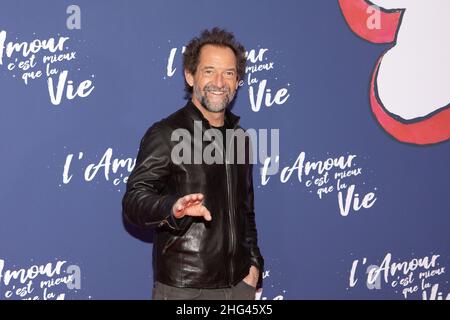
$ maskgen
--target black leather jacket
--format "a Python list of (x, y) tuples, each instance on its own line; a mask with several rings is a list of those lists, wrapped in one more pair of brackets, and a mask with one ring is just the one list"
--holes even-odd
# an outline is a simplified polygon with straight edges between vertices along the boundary
[[(180, 141), (171, 141), (171, 135), (174, 129), (185, 128), (194, 138), (194, 121), (202, 124), (203, 131), (211, 128), (208, 122), (191, 101), (186, 106), (168, 117), (154, 124), (146, 133), (142, 139), (135, 167), (127, 181), (127, 189), (122, 201), (124, 217), (130, 222), (141, 227), (155, 227), (153, 251), (153, 261), (154, 279), (165, 284), (180, 287), (203, 288), (222, 288), (237, 284), (248, 274), (251, 265), (258, 267), (260, 271), (258, 287), (261, 287), (263, 260), (258, 247), (253, 201), (252, 166), (247, 160), (245, 164), (208, 164), (175, 164), (171, 158), (172, 148)], [(172, 207), (178, 198), (191, 193), (203, 193), (205, 197), (203, 203), (212, 214), (212, 221), (208, 222), (202, 218), (187, 216), (177, 220), (172, 214)], [(238, 126), (239, 118), (227, 110), (225, 117), (226, 128), (243, 129)], [(235, 149), (235, 161), (237, 153), (245, 152), (248, 157), (248, 147), (240, 150)], [(204, 141), (201, 146), (202, 150), (212, 141)]]

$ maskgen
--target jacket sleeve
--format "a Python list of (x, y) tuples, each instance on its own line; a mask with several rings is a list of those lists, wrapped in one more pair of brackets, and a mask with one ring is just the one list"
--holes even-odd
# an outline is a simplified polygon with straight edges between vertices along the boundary
[(153, 227), (157, 226), (161, 227), (165, 225), (174, 230), (184, 230), (190, 222), (191, 218), (187, 216), (177, 220), (172, 213), (172, 207), (180, 196), (167, 194), (164, 192), (167, 181), (170, 177), (171, 158), (170, 137), (170, 130), (162, 127), (156, 122), (146, 133), (142, 139), (137, 157), (135, 166), (128, 179), (127, 183), (126, 192), (123, 198), (122, 203), (123, 214), (126, 220), (131, 223), (140, 227)]
[(258, 245), (256, 224), (255, 220), (254, 203), (253, 179), (252, 170), (252, 165), (249, 165), (247, 177), (247, 183), (248, 187), (247, 198), (245, 202), (246, 216), (246, 231), (245, 229), (246, 240), (249, 245), (251, 257), (251, 264), (259, 269), (259, 278), (257, 288), (262, 287), (262, 275), (264, 267), (264, 260), (260, 252)]

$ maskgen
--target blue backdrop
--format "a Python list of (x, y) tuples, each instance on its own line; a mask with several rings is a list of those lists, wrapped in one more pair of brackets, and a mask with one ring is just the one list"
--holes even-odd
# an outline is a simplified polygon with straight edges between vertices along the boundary
[[(266, 261), (263, 290), (256, 295), (260, 299), (400, 299), (446, 298), (450, 290), (448, 268), (450, 264), (449, 148), (448, 139), (429, 144), (403, 142), (389, 134), (374, 116), (370, 101), (370, 82), (378, 59), (393, 43), (376, 44), (360, 37), (352, 31), (337, 1), (325, 0), (244, 1), (106, 0), (69, 2), (44, 0), (32, 1), (2, 1), (0, 12), (0, 148), (2, 171), (0, 182), (0, 299), (149, 299), (152, 285), (151, 239), (145, 232), (124, 224), (121, 214), (121, 201), (141, 137), (152, 123), (185, 105), (181, 56), (183, 46), (203, 29), (218, 25), (234, 32), (249, 52), (248, 69), (233, 109), (246, 129), (279, 129), (279, 171), (265, 179), (261, 176), (263, 160), (254, 166), (255, 202), (260, 246)], [(326, 159), (351, 159), (351, 167), (339, 168)], [(305, 171), (308, 162), (325, 168)], [(347, 177), (335, 175), (349, 170), (354, 174)], [(11, 43), (26, 43), (15, 51)], [(77, 95), (65, 95), (72, 86)], [(56, 96), (57, 84), (62, 94), (59, 100)]]

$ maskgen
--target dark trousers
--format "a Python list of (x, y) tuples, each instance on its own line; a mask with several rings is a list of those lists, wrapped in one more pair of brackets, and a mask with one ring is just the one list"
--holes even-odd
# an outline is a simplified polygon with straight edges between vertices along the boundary
[(213, 289), (180, 288), (167, 285), (157, 282), (154, 283), (153, 294), (153, 300), (254, 300), (255, 298), (256, 289), (242, 281), (235, 286), (229, 288)]

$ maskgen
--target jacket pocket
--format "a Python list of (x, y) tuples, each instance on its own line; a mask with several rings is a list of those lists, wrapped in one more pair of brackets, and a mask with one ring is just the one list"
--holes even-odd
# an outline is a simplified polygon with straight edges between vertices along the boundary
[(173, 246), (177, 240), (179, 240), (180, 237), (174, 236), (172, 236), (167, 242), (163, 248), (162, 253), (163, 254), (165, 254), (169, 248)]

